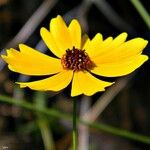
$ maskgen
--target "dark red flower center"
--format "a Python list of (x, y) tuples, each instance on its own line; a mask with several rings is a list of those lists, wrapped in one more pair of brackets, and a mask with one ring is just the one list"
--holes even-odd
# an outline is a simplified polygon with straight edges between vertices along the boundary
[(62, 56), (61, 61), (62, 65), (64, 69), (70, 69), (75, 71), (84, 70), (92, 69), (94, 67), (94, 63), (91, 60), (88, 55), (85, 51), (86, 50), (80, 50), (74, 47), (73, 48), (72, 50), (68, 49), (67, 49), (65, 54)]

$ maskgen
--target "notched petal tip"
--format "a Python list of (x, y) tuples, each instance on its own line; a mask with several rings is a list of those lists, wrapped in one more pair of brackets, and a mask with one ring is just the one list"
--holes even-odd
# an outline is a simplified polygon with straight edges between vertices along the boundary
[(18, 52), (18, 51), (12, 48), (8, 49), (6, 49), (5, 54), (0, 55), (1, 57), (1, 58), (6, 60), (6, 59), (11, 57), (12, 58), (14, 54), (14, 53)]
[(102, 34), (101, 33), (97, 33), (95, 36), (96, 38), (96, 36), (101, 39), (103, 38)]
[(42, 37), (45, 32), (51, 33), (50, 32), (47, 28), (43, 27), (42, 26), (40, 30), (40, 34)]
[(146, 55), (141, 55), (143, 58), (143, 62), (145, 62), (150, 58)]
[(11, 71), (16, 72), (14, 68), (12, 67), (14, 66), (8, 65), (8, 67)]
[(0, 55), (1, 58), (5, 60), (7, 57), (6, 55)]
[(23, 45), (25, 44), (21, 43), (18, 45), (18, 46), (20, 50), (22, 46), (25, 46)]
[(95, 91), (94, 91), (90, 93), (86, 92), (87, 91), (79, 92), (80, 93), (74, 92), (75, 93), (71, 92), (71, 97), (79, 96), (80, 95), (91, 96), (99, 92), (103, 92), (107, 90), (105, 89), (113, 85), (115, 82), (107, 82), (107, 85), (102, 89)]
[(64, 20), (61, 15), (57, 15), (57, 16), (53, 18), (50, 20), (50, 24), (51, 24), (56, 21), (57, 22), (64, 22), (65, 24)]
[(99, 92), (103, 92), (107, 90), (105, 89), (113, 85), (115, 82), (107, 82), (107, 84), (103, 89), (95, 91), (92, 92), (94, 93), (89, 93), (83, 92), (83, 94), (87, 96), (91, 96)]
[[(34, 49), (27, 45), (23, 43), (21, 43), (20, 45), (19, 43), (19, 47), (18, 45), (20, 52), (25, 53), (27, 53), (31, 51), (31, 48), (33, 52), (33, 50), (37, 52), (39, 52), (35, 49)], [(30, 52), (30, 54), (31, 54), (31, 53)]]
[(130, 43), (130, 46), (136, 47), (134, 48), (141, 50), (139, 51), (143, 51), (146, 46), (147, 46), (148, 42), (148, 41), (142, 38), (139, 37), (132, 39), (126, 42), (126, 43)]
[(56, 17), (58, 19), (63, 19), (61, 15), (58, 14)]
[(119, 35), (121, 35), (125, 37), (129, 36), (128, 35), (127, 32), (123, 32)]
[(144, 49), (148, 43), (148, 40), (143, 39), (144, 41), (143, 42), (145, 46)]
[(10, 55), (11, 54), (13, 49), (11, 47), (10, 49), (6, 49), (6, 55)]
[(80, 25), (78, 20), (76, 19), (72, 19), (70, 23), (71, 25), (71, 23), (75, 24)]
[(134, 38), (128, 41), (132, 41), (140, 43), (148, 44), (148, 40), (146, 40), (140, 37), (135, 37), (137, 38)]
[(41, 27), (40, 32), (40, 34), (42, 37), (45, 32), (49, 32), (45, 27)]

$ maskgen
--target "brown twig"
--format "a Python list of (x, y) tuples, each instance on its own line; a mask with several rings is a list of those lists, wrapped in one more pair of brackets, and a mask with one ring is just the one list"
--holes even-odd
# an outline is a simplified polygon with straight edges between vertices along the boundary
[(33, 14), (21, 29), (13, 39), (7, 44), (6, 45), (5, 47), (7, 48), (14, 47), (20, 43), (25, 42), (36, 29), (38, 26), (43, 20), (53, 7), (57, 2), (57, 0), (45, 0), (40, 6)]
[(86, 118), (87, 120), (92, 122), (96, 120), (97, 118), (104, 110), (110, 103), (117, 94), (122, 90), (123, 90), (130, 80), (133, 78), (135, 74), (134, 74), (130, 75), (130, 76), (118, 79), (115, 84), (106, 91), (97, 101), (84, 116), (85, 120)]

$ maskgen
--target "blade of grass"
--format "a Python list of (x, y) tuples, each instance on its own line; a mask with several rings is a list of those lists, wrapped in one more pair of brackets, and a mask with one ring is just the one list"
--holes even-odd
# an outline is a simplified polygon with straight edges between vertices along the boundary
[(141, 16), (148, 27), (149, 29), (150, 27), (150, 16), (148, 12), (146, 10), (142, 4), (139, 0), (131, 0), (131, 2), (135, 8), (136, 8), (138, 12)]
[[(45, 149), (46, 150), (55, 150), (54, 144), (50, 128), (49, 129), (49, 124), (48, 117), (47, 117), (39, 112), (35, 113), (37, 114), (37, 123), (40, 129), (43, 141), (43, 142)], [(35, 104), (38, 108), (43, 109), (45, 109), (46, 105), (46, 94), (45, 94), (41, 92), (36, 92), (36, 93), (34, 97)]]
[[(150, 144), (150, 137), (139, 134), (134, 133), (127, 130), (125, 130), (114, 127), (104, 124), (95, 122), (93, 123), (88, 122), (81, 120), (78, 117), (77, 119), (77, 123), (81, 123), (88, 126), (99, 130), (107, 133), (122, 137), (132, 140), (140, 142), (147, 144)], [(42, 113), (46, 115), (55, 117), (67, 120), (72, 121), (72, 116), (56, 110), (55, 109), (41, 108), (31, 103), (24, 101), (26, 100), (19, 101), (17, 100), (4, 95), (0, 95), (0, 101), (3, 102), (10, 104), (15, 104), (13, 105), (19, 106), (26, 109), (30, 110), (34, 112), (37, 112)]]

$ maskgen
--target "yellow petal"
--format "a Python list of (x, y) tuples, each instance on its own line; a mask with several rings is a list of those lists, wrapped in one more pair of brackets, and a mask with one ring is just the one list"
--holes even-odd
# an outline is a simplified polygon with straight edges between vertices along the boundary
[(59, 72), (63, 70), (61, 63), (59, 59), (53, 58), (46, 55), (31, 48), (25, 45), (21, 44), (19, 45), (20, 49), (20, 52), (14, 49), (7, 50), (7, 55), (2, 55), (2, 57), (8, 64), (9, 69), (16, 72), (28, 75), (47, 75), (54, 74)]
[(76, 96), (82, 94), (89, 96), (93, 95), (94, 94), (99, 91), (103, 91), (106, 89), (104, 88), (113, 84), (113, 83), (103, 81), (96, 78), (88, 72), (86, 71), (82, 72), (84, 71), (77, 71), (79, 72), (75, 72), (74, 75), (72, 83), (71, 96)]
[(69, 32), (69, 31), (62, 17), (58, 15), (57, 17), (52, 19), (50, 23), (50, 31), (59, 49), (65, 53), (65, 52), (68, 48), (71, 49), (72, 49), (73, 46)]
[(90, 40), (87, 34), (85, 34), (82, 36), (82, 40), (80, 41), (82, 41), (81, 45), (81, 49), (84, 50), (88, 49), (90, 42)]
[(99, 75), (109, 77), (113, 77), (126, 75), (132, 72), (142, 65), (147, 59), (148, 61), (148, 57), (145, 55), (139, 55), (135, 56), (126, 60), (114, 63), (113, 62), (111, 63), (98, 64), (97, 67), (93, 68), (91, 71), (91, 72), (96, 74)]
[(18, 85), (19, 83), (21, 88), (28, 87), (31, 89), (35, 90), (44, 91), (59, 91), (63, 89), (68, 86), (72, 79), (73, 73), (73, 71), (65, 70), (61, 72), (48, 78), (41, 80), (30, 82), (18, 82), (17, 81)]
[[(119, 46), (125, 41), (127, 37), (127, 33), (122, 33), (113, 40), (113, 38), (111, 37), (108, 38), (99, 44), (99, 43), (98, 41), (93, 44), (97, 45), (94, 47), (93, 45), (91, 48), (91, 50), (94, 52), (90, 54), (91, 58), (100, 57), (104, 55), (107, 55), (109, 53), (113, 53), (114, 49)], [(93, 47), (95, 48), (92, 49), (92, 47)]]
[(92, 54), (100, 50), (99, 48), (102, 43), (103, 38), (101, 34), (99, 33), (97, 33), (94, 38), (90, 41), (89, 46), (85, 48), (85, 49), (89, 56), (92, 56)]
[(81, 47), (81, 29), (80, 25), (76, 19), (75, 19), (73, 20), (72, 20), (68, 28), (69, 28), (70, 35), (71, 37), (72, 43), (76, 48), (80, 49)]
[(40, 33), (43, 40), (47, 46), (51, 51), (51, 52), (59, 58), (61, 58), (64, 53), (65, 52), (58, 48), (58, 46), (56, 44), (56, 43), (53, 37), (49, 31), (45, 28), (43, 28), (45, 27), (41, 28)]
[(88, 50), (90, 47), (91, 51), (90, 49), (90, 54), (87, 52), (92, 60), (93, 58), (96, 59), (94, 58), (98, 56), (102, 53), (105, 53), (106, 48), (112, 43), (113, 39), (112, 37), (108, 37), (108, 38), (101, 42), (102, 43), (98, 42), (97, 45), (95, 42), (96, 45), (92, 47), (91, 48), (90, 43), (89, 43), (88, 47), (89, 45)]
[(113, 41), (110, 46), (113, 48), (113, 47), (117, 47), (121, 45), (123, 43), (124, 43), (128, 35), (126, 35), (128, 34), (124, 32), (122, 33), (116, 37)]
[(106, 53), (95, 57), (94, 60), (97, 63), (104, 63), (108, 62), (108, 63), (120, 61), (123, 59), (126, 59), (135, 55), (140, 54), (141, 54), (143, 50), (146, 46), (148, 42), (148, 41), (145, 40), (141, 38), (137, 38), (130, 40), (124, 43), (118, 47), (117, 47), (113, 49), (108, 49), (108, 53), (107, 51)]

